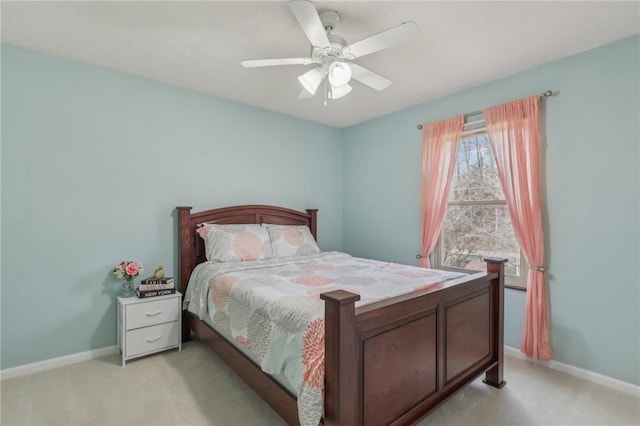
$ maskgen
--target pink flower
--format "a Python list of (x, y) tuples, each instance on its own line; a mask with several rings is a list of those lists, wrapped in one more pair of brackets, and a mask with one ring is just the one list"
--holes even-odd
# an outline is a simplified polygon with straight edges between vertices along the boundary
[(125, 272), (129, 275), (134, 276), (138, 274), (139, 270), (138, 265), (134, 262), (129, 262), (125, 267)]
[(324, 371), (325, 367), (324, 363), (325, 347), (324, 318), (317, 318), (308, 327), (303, 336), (303, 345), (302, 362), (304, 366), (303, 378), (306, 383), (311, 387), (323, 389), (324, 383)]
[(283, 236), (288, 243), (295, 246), (300, 246), (304, 241), (304, 236), (302, 232), (296, 229), (287, 229), (283, 231)]
[(118, 264), (114, 266), (113, 274), (119, 279), (124, 279), (130, 282), (136, 276), (143, 272), (143, 268), (141, 264), (133, 261), (123, 261)]
[(257, 260), (261, 258), (263, 248), (262, 247), (262, 243), (259, 237), (252, 233), (248, 232), (243, 232), (236, 235), (233, 240), (233, 249), (235, 254), (242, 260)]
[(206, 226), (204, 225), (196, 229), (196, 233), (203, 239), (206, 239), (207, 234), (208, 234), (211, 229), (211, 226)]
[(291, 279), (292, 282), (303, 285), (314, 286), (321, 286), (326, 285), (333, 282), (331, 278), (323, 276), (303, 276), (301, 277), (296, 277)]

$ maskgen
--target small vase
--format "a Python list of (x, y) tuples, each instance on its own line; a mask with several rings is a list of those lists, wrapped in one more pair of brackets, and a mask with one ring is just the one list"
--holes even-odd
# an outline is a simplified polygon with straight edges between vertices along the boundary
[(132, 280), (130, 281), (124, 280), (123, 282), (123, 286), (122, 291), (120, 294), (121, 297), (130, 297), (134, 296), (135, 292), (134, 291), (134, 284)]

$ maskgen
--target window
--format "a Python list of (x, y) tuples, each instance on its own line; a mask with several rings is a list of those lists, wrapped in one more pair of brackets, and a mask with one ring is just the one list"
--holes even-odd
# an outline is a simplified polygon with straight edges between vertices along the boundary
[(514, 233), (498, 175), (488, 135), (484, 130), (475, 130), (463, 135), (459, 146), (458, 157), (445, 217), (439, 241), (434, 252), (434, 261), (436, 266), (457, 269), (485, 270), (484, 258), (489, 257), (507, 258), (509, 262), (505, 265), (506, 285), (513, 287), (526, 288), (526, 265)]

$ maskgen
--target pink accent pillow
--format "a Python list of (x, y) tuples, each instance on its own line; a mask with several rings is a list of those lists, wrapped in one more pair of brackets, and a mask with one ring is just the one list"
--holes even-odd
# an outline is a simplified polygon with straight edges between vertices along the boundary
[(272, 244), (273, 250), (275, 257), (283, 257), (307, 255), (319, 253), (320, 250), (312, 234), (307, 226), (289, 225), (266, 225)]
[(196, 232), (204, 239), (205, 245), (205, 254), (208, 261), (217, 262), (243, 261), (267, 259), (273, 257), (273, 251), (269, 235), (266, 229), (258, 224), (219, 225), (203, 223), (197, 228)]

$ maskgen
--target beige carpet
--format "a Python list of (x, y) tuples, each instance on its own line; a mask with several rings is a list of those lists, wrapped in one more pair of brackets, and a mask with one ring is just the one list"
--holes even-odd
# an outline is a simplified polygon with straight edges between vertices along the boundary
[[(120, 358), (115, 355), (43, 372), (1, 381), (1, 426), (26, 425), (32, 426), (45, 425), (227, 425), (231, 426), (258, 425), (280, 425), (285, 423), (260, 399), (216, 356), (197, 341), (184, 344), (182, 353), (175, 350), (132, 361), (124, 368), (120, 366)], [(435, 425), (511, 426), (520, 425), (596, 425), (601, 426), (640, 425), (640, 399), (543, 367), (536, 367), (523, 360), (507, 357), (505, 372), (507, 386), (500, 391), (477, 381), (439, 408), (421, 422), (420, 426)]]

